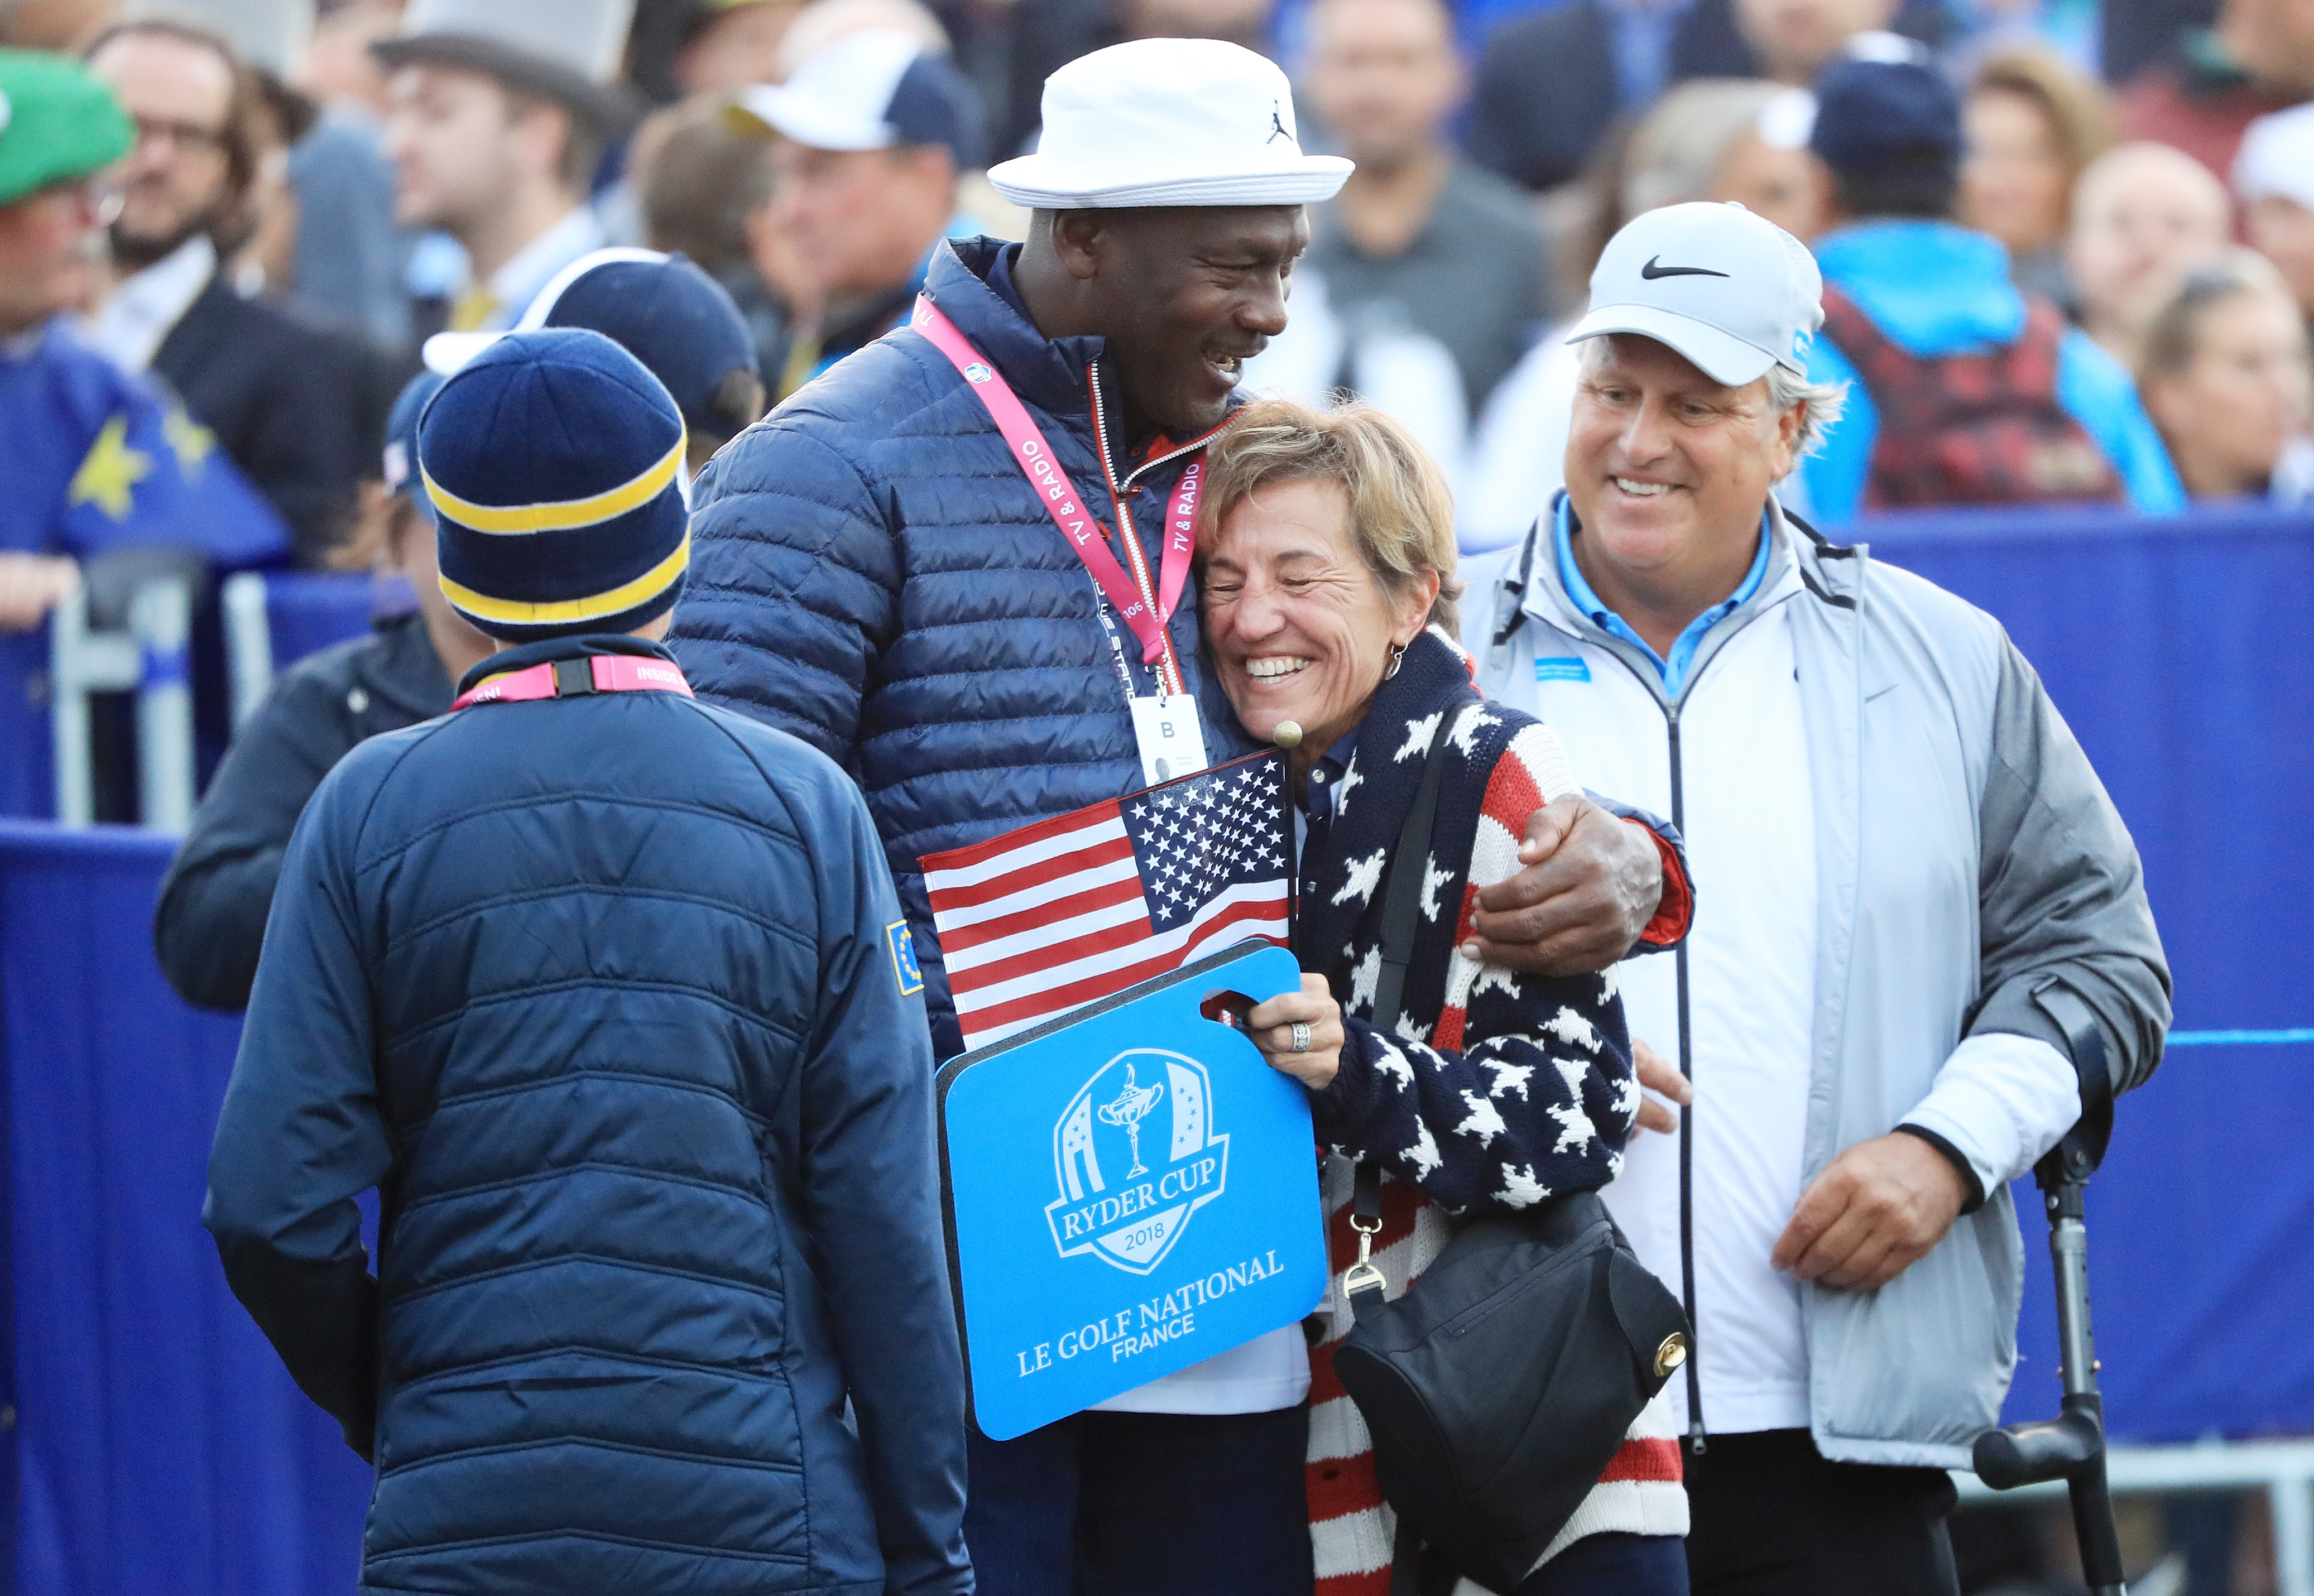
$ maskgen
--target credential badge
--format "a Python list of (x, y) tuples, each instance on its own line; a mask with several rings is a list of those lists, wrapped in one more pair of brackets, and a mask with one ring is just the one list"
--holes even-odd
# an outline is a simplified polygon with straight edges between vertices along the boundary
[(1170, 1251), (1197, 1210), (1221, 1195), (1225, 1186), (1228, 1137), (1213, 1133), (1210, 1079), (1205, 1065), (1180, 1054), (1155, 1048), (1123, 1052), (1105, 1065), (1077, 1092), (1054, 1129), (1053, 1142), (1057, 1198), (1045, 1209), (1056, 1247), (1063, 1257), (1088, 1254), (1131, 1274), (1146, 1274)]

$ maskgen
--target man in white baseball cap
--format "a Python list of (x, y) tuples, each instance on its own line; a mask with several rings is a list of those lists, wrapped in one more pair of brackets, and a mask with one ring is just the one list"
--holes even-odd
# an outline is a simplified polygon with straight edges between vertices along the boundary
[[(1255, 52), (1215, 40), (1151, 40), (1097, 51), (1055, 72), (1046, 86), (1041, 149), (992, 171), (999, 192), (1034, 213), (1027, 242), (951, 239), (934, 252), (913, 327), (884, 336), (799, 391), (721, 453), (697, 482), (691, 580), (676, 618), (673, 646), (698, 692), (808, 739), (856, 774), (885, 842), (921, 962), (937, 1055), (964, 1046), (918, 860), (1148, 786), (1155, 756), (1177, 760), (1181, 728), (1196, 731), (1207, 763), (1251, 751), (1201, 661), (1188, 540), (1168, 533), (1194, 523), (1205, 444), (1232, 416), (1240, 366), (1285, 327), (1289, 276), (1310, 235), (1302, 207), (1338, 191), (1350, 163), (1303, 153), (1286, 77)], [(983, 1589), (1015, 1596), (1308, 1596), (1313, 1570), (1304, 1482), (1309, 1369), (1303, 1335), (1290, 1327), (1013, 1442), (972, 1435), (967, 1536)], [(1479, 923), (1497, 963), (1552, 972), (1600, 969), (1621, 957), (1657, 913), (1665, 869), (1652, 833), (1570, 798), (1536, 816), (1537, 864), (1489, 896)], [(1059, 468), (1063, 490), (1051, 501), (1023, 472), (1037, 456)]]
[(951, 61), (912, 33), (892, 29), (870, 29), (844, 35), (809, 56), (783, 84), (751, 88), (737, 98), (729, 116), (735, 126), (776, 137), (769, 224), (784, 234), (811, 288), (811, 303), (793, 304), (786, 357), (770, 376), (779, 399), (887, 331), (905, 324), (937, 243), (949, 232), (958, 209), (958, 179), (984, 163), (983, 115), (976, 89)]
[(1804, 375), (1822, 316), (1818, 268), (1797, 241), (1740, 207), (1691, 202), (1642, 215), (1611, 241), (1592, 279), (1592, 308), (1571, 332), (1583, 355), (1561, 493), (1523, 542), (1466, 567), (1465, 635), (1488, 694), (1548, 719), (1588, 780), (1672, 815), (1709, 895), (1675, 956), (1623, 966), (1622, 998), (1639, 1056), (1641, 1083), (1683, 1106), (1678, 1135), (1635, 1139), (1606, 1200), (1646, 1265), (1684, 1293), (1696, 1339), (1675, 1393), (1691, 1516), (1687, 1561), (1697, 1594), (1957, 1596), (1944, 1521), (1976, 1434), (1995, 1424), (2013, 1367), (2022, 1257), (2008, 1188), (2080, 1116), (2083, 1079), (2128, 1089), (2157, 1065), (2168, 1013), (2168, 976), (2130, 836), (2036, 677), (1993, 620), (1920, 578), (1825, 540), (1779, 504), (1776, 486), (1837, 418), (1843, 392)]

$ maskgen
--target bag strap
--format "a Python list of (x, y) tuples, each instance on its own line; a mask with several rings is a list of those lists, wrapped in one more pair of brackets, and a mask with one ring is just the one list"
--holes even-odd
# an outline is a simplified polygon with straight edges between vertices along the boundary
[(1403, 994), (1418, 926), (1420, 893), (1443, 777), (1449, 716), (1462, 704), (1459, 697), (1443, 710), (1415, 798), (1404, 824), (1390, 869), (1382, 914), (1382, 962), (1375, 990), (1372, 1022), (1377, 1030), (1393, 1030), (1402, 1015)]
[[(1415, 799), (1407, 816), (1390, 869), (1382, 911), (1382, 961), (1376, 985), (1372, 1023), (1378, 1031), (1393, 1031), (1402, 1015), (1403, 995), (1420, 918), (1420, 893), (1443, 777), (1450, 718), (1463, 703), (1460, 694), (1442, 710)], [(1369, 1239), (1381, 1227), (1381, 1167), (1375, 1160), (1364, 1160), (1355, 1169), (1351, 1226)], [(1362, 1243), (1360, 1263), (1365, 1273), (1352, 1271), (1349, 1290), (1380, 1289), (1381, 1278), (1369, 1265), (1367, 1243)]]

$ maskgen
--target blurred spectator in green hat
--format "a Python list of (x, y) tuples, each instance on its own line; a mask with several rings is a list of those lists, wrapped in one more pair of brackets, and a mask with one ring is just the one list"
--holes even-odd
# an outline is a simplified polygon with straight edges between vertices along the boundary
[(243, 480), (204, 426), (75, 337), (64, 313), (84, 309), (95, 286), (102, 216), (97, 177), (133, 145), (131, 121), (107, 87), (73, 59), (47, 52), (0, 50), (0, 480), (9, 489), (0, 496), (0, 816), (45, 816), (53, 795), (46, 708), (30, 690), (48, 659), (40, 623), (76, 586), (82, 564), (97, 557), (128, 553), (243, 565), (279, 559), (287, 543), (278, 519)]

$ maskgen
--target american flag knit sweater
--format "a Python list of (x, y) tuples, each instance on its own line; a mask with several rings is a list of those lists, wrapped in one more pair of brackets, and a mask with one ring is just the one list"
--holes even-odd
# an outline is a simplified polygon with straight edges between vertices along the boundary
[[(1526, 819), (1551, 796), (1576, 788), (1556, 738), (1537, 720), (1476, 696), (1462, 649), (1435, 629), (1416, 640), (1361, 722), (1355, 755), (1338, 785), (1334, 817), (1304, 851), (1294, 946), (1305, 969), (1325, 974), (1345, 1007), (1346, 1044), (1337, 1080), (1312, 1098), (1316, 1127), (1327, 1154), (1321, 1182), (1331, 1268), (1322, 1342), (1313, 1350), (1307, 1484), (1319, 1596), (1388, 1596), (1396, 1521), (1379, 1487), (1367, 1429), (1333, 1371), (1333, 1350), (1354, 1322), (1341, 1277), (1357, 1252), (1348, 1214), (1356, 1162), (1373, 1158), (1383, 1166), (1382, 1222), (1373, 1255), (1396, 1299), (1445, 1246), (1452, 1215), (1524, 1208), (1560, 1194), (1600, 1187), (1614, 1177), (1640, 1100), (1613, 975), (1547, 980), (1462, 957), (1478, 889), (1515, 875)], [(1660, 1395), (1637, 1420), (1601, 1479), (1545, 1555), (1603, 1530), (1683, 1536), (1689, 1519), (1669, 1402)], [(1372, 1024), (1389, 872), (1412, 867), (1424, 870), (1418, 931), (1397, 1028), (1387, 1035)], [(1449, 739), (1429, 851), (1421, 860), (1393, 858), (1435, 737)]]

